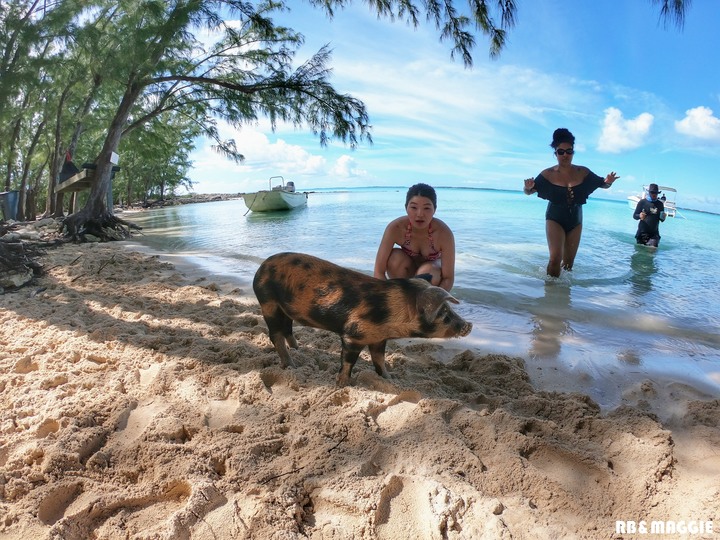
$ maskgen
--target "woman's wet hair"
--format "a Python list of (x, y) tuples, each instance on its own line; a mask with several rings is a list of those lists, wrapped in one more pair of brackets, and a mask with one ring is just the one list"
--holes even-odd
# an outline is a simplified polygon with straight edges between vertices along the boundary
[(564, 128), (559, 128), (554, 131), (552, 143), (550, 145), (553, 149), (557, 149), (559, 144), (566, 143), (570, 144), (574, 146), (575, 142), (575, 137), (568, 129)]
[(424, 197), (430, 199), (435, 209), (437, 208), (437, 197), (434, 188), (427, 184), (419, 183), (414, 185), (409, 188), (406, 196), (406, 200), (405, 207), (407, 207), (412, 197), (419, 196)]

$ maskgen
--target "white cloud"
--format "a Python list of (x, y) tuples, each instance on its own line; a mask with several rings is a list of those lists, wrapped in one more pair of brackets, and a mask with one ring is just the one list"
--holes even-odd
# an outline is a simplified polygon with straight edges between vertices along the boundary
[(355, 159), (348, 155), (344, 155), (336, 160), (335, 164), (329, 172), (331, 175), (339, 177), (347, 178), (359, 176), (365, 176), (368, 172), (358, 168)]
[(682, 120), (674, 122), (676, 131), (682, 134), (701, 139), (709, 140), (720, 141), (720, 121), (717, 117), (713, 116), (713, 112), (709, 107), (700, 106), (695, 108), (687, 110), (686, 115)]
[[(323, 155), (309, 151), (278, 136), (274, 141), (262, 131), (271, 132), (269, 125), (249, 127), (238, 130), (220, 121), (218, 128), (222, 139), (235, 139), (237, 150), (245, 156), (245, 160), (239, 165), (214, 152), (209, 141), (204, 141), (192, 154), (193, 167), (189, 175), (200, 192), (238, 192), (251, 191), (262, 188), (270, 176), (281, 175), (304, 184), (310, 183), (315, 186), (319, 178), (345, 179), (364, 177), (368, 175), (367, 171), (360, 167), (353, 156), (342, 154), (344, 149), (332, 146), (322, 150)], [(290, 130), (283, 132), (290, 137)]]
[(642, 113), (633, 119), (625, 119), (621, 111), (613, 106), (605, 110), (605, 115), (602, 132), (598, 144), (598, 150), (602, 152), (617, 153), (628, 150), (639, 148), (644, 142), (645, 138), (649, 132), (654, 120), (654, 116), (649, 113)]
[(255, 127), (246, 126), (238, 131), (226, 124), (220, 128), (222, 137), (227, 139), (231, 138), (235, 140), (238, 151), (244, 155), (245, 161), (237, 167), (239, 171), (265, 168), (278, 170), (278, 174), (287, 173), (291, 171), (295, 174), (313, 174), (327, 167), (326, 159), (322, 156), (309, 152), (302, 147), (288, 142), (283, 138), (277, 137), (274, 142), (265, 133), (271, 132), (268, 125), (264, 131), (261, 126)]

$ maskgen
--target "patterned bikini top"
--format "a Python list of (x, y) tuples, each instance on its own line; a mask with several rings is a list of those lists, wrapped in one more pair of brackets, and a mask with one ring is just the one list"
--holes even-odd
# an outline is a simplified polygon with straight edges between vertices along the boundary
[(412, 236), (412, 224), (408, 223), (405, 234), (405, 239), (403, 243), (400, 247), (406, 254), (412, 258), (421, 257), (428, 261), (434, 261), (440, 259), (442, 255), (442, 252), (437, 250), (434, 245), (434, 242), (432, 234), (432, 221), (428, 227), (428, 237), (432, 251), (428, 256), (424, 256), (422, 253), (411, 250), (410, 247)]

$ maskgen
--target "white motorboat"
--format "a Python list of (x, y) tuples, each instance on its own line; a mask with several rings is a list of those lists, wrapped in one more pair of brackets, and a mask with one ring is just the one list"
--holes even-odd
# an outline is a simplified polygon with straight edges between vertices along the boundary
[[(245, 194), (243, 196), (244, 201), (249, 211), (258, 212), (285, 211), (303, 207), (307, 205), (308, 194), (304, 192), (296, 192), (294, 182), (290, 181), (286, 182), (282, 176), (274, 176), (269, 179), (269, 189)], [(273, 186), (273, 181), (279, 180), (280, 184)]]
[[(665, 211), (668, 217), (676, 217), (678, 214), (676, 206), (676, 200), (677, 190), (674, 188), (666, 186), (658, 186), (659, 190), (658, 197), (664, 204)], [(638, 195), (632, 195), (627, 198), (629, 207), (634, 210), (637, 206), (637, 203), (643, 198), (648, 197), (648, 185), (642, 185), (643, 192)]]

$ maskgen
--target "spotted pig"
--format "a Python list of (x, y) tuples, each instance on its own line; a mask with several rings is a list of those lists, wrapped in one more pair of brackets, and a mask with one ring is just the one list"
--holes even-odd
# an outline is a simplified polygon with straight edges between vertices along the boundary
[(253, 285), (272, 342), (284, 367), (294, 366), (286, 346), (297, 348), (298, 344), (292, 333), (293, 320), (302, 325), (333, 331), (341, 337), (341, 364), (337, 385), (344, 386), (349, 383), (352, 369), (362, 349), (367, 345), (376, 373), (389, 379), (385, 363), (386, 340), (407, 337), (442, 338), (466, 336), (473, 326), (452, 310), (447, 302), (459, 303), (448, 292), (420, 278), (381, 280), (306, 254), (296, 253), (278, 253), (266, 259), (255, 274)]

